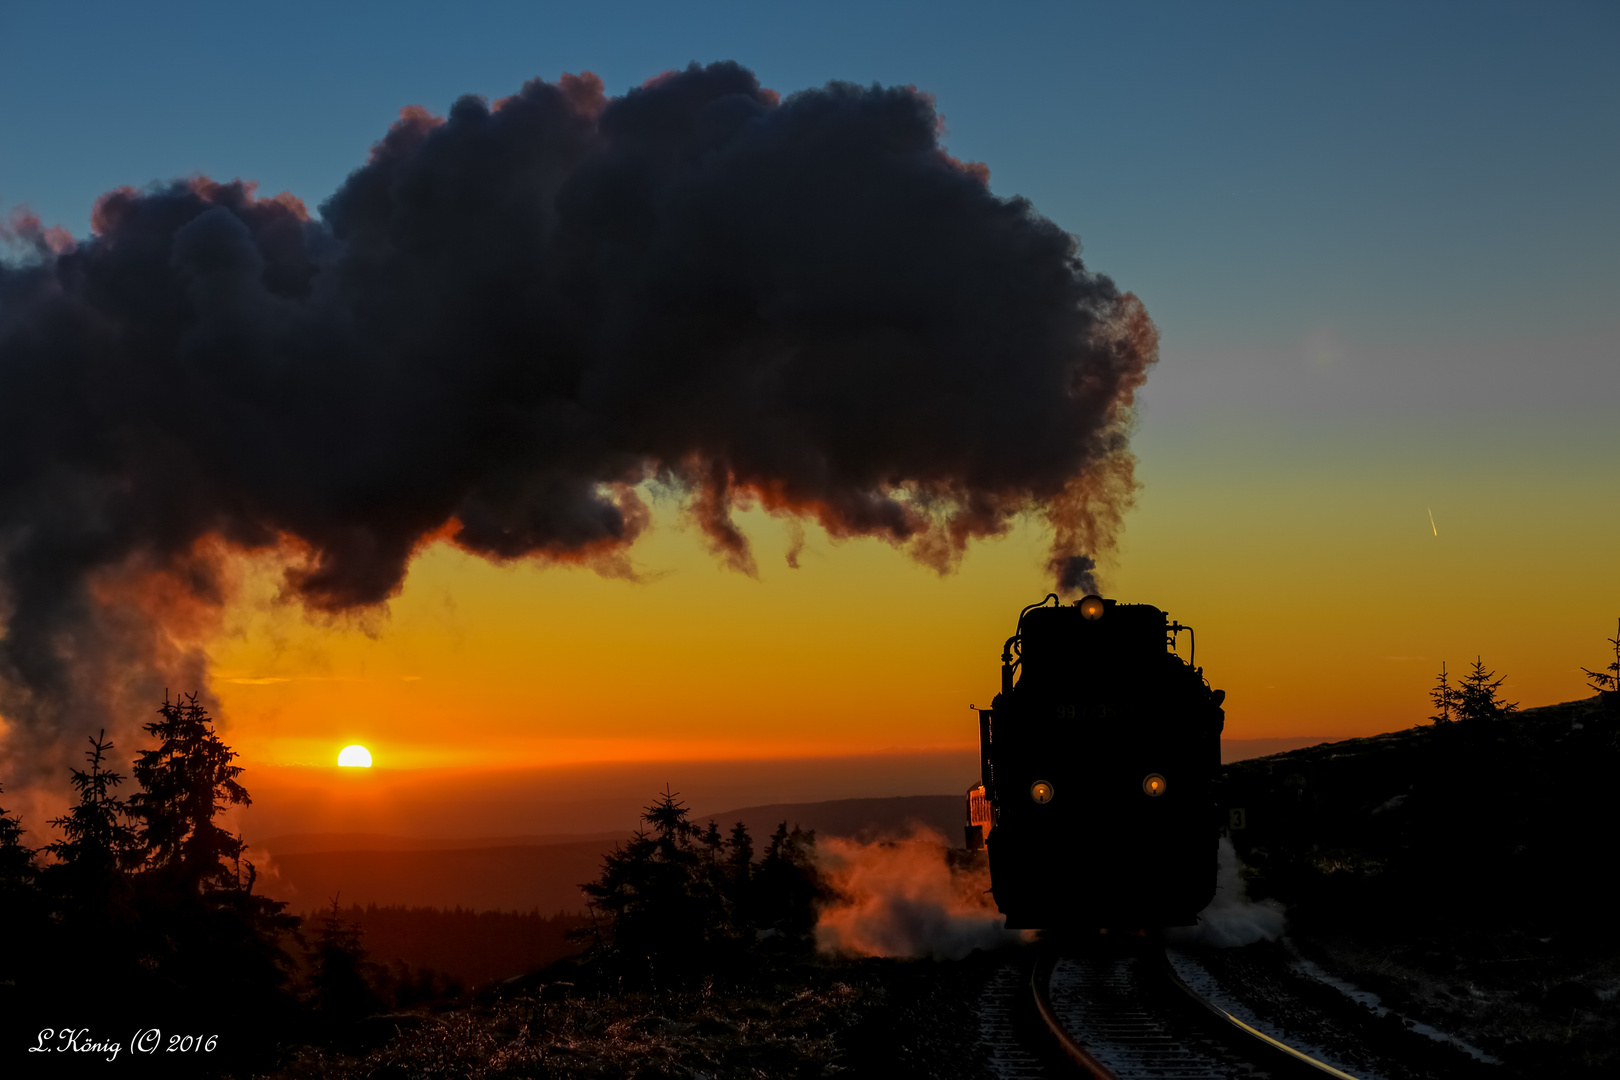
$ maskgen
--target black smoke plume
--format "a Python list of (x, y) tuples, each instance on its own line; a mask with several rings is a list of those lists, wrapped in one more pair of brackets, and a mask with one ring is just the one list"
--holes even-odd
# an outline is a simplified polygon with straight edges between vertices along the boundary
[(1088, 555), (1074, 554), (1055, 560), (1055, 568), (1057, 572), (1057, 587), (1066, 592), (1077, 591), (1092, 595), (1098, 591), (1095, 576), (1096, 561)]
[(984, 169), (947, 156), (932, 101), (915, 90), (833, 84), (778, 100), (745, 69), (729, 62), (670, 74), (614, 99), (593, 75), (532, 82), (495, 105), (466, 96), (442, 120), (409, 108), (313, 219), (294, 197), (257, 198), (252, 184), (196, 179), (104, 195), (82, 242), (14, 216), (0, 275), (0, 699), (11, 761), (40, 759), (59, 731), (131, 730), (168, 686), (194, 687), (206, 678), (199, 642), (229, 596), (235, 555), (273, 552), (286, 561), (286, 595), (314, 613), (340, 613), (382, 604), (398, 591), (414, 552), (437, 538), (488, 558), (585, 562), (606, 573), (633, 575), (627, 551), (649, 517), (635, 485), (658, 479), (685, 493), (691, 514), (719, 558), (752, 574), (754, 557), (731, 512), (752, 504), (844, 537), (880, 536), (945, 572), (973, 539), (1003, 533), (1020, 512), (1044, 513), (1055, 530), (1052, 573), (1075, 585), (1074, 557), (1106, 549), (1133, 487), (1126, 439), (1133, 396), (1156, 352), (1155, 330), (1137, 299), (1082, 266), (1075, 240), (1020, 199), (992, 196)]

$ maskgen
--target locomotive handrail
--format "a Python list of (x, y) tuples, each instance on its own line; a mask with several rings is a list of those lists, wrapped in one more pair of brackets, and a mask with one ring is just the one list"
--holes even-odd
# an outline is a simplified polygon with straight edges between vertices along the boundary
[[(1021, 663), (1021, 649), (1016, 648), (1020, 641), (1020, 636), (1016, 635), (1005, 642), (1002, 656), (1001, 683), (1001, 694), (1010, 694), (1013, 688), (1013, 677)], [(1015, 661), (1013, 657), (1016, 649), (1019, 655), (1019, 659)]]
[[(1013, 676), (1021, 662), (1021, 638), (1023, 621), (1028, 612), (1046, 606), (1049, 601), (1055, 602), (1061, 608), (1061, 601), (1056, 593), (1049, 593), (1042, 601), (1029, 605), (1020, 612), (1015, 633), (1004, 644), (1002, 656), (1002, 693), (1009, 693), (1013, 685)], [(1018, 661), (1013, 660), (1015, 655), (1019, 657)]]
[(1023, 619), (1029, 611), (1045, 607), (1049, 601), (1055, 601), (1057, 606), (1061, 606), (1061, 601), (1056, 593), (1049, 593), (1044, 599), (1034, 604), (1029, 605), (1021, 611), (1018, 621), (1014, 639), (1021, 635)]
[(1196, 640), (1193, 628), (1189, 625), (1184, 625), (1174, 621), (1166, 628), (1171, 635), (1171, 646), (1174, 650), (1175, 635), (1183, 630), (1189, 633), (1190, 643), (1190, 654), (1187, 662), (1190, 667), (1195, 667), (1196, 647)]

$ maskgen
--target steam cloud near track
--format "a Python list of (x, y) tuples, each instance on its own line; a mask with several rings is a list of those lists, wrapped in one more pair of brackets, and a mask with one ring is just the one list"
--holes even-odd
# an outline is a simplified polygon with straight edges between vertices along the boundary
[(1107, 548), (1133, 488), (1127, 441), (1134, 393), (1156, 355), (1155, 330), (1139, 302), (1081, 264), (1076, 241), (1022, 200), (992, 196), (985, 169), (947, 156), (931, 99), (912, 89), (834, 84), (779, 99), (744, 68), (725, 62), (669, 74), (613, 99), (593, 75), (532, 82), (497, 104), (466, 96), (443, 119), (409, 108), (313, 219), (297, 199), (203, 178), (105, 194), (82, 241), (18, 213), (0, 240), (12, 256), (0, 263), (0, 697), (9, 780), (29, 765), (55, 774), (86, 733), (104, 726), (127, 736), (168, 687), (205, 686), (204, 639), (218, 624), (240, 554), (276, 558), (285, 569), (285, 595), (316, 615), (376, 608), (398, 592), (414, 553), (438, 539), (493, 560), (552, 559), (634, 577), (628, 551), (650, 515), (635, 486), (654, 479), (678, 491), (717, 556), (748, 574), (756, 561), (731, 512), (752, 505), (840, 537), (879, 536), (945, 573), (973, 539), (1004, 533), (1020, 512), (1043, 514), (1053, 526), (1052, 575), (1069, 589), (1091, 589), (1091, 557)]
[(1286, 927), (1286, 915), (1274, 902), (1255, 902), (1248, 899), (1242, 876), (1243, 865), (1229, 838), (1223, 837), (1219, 840), (1216, 894), (1208, 906), (1199, 914), (1197, 926), (1172, 928), (1166, 933), (1167, 940), (1180, 945), (1203, 945), (1218, 948), (1241, 947), (1261, 940), (1274, 941), (1281, 937)]
[(1027, 940), (1028, 933), (1009, 930), (988, 894), (990, 879), (987, 865), (956, 871), (946, 862), (947, 844), (936, 832), (918, 826), (904, 839), (867, 842), (831, 837), (817, 842), (818, 867), (838, 897), (820, 910), (816, 929), (817, 947), (823, 951), (873, 956), (960, 959), (976, 949), (990, 949)]

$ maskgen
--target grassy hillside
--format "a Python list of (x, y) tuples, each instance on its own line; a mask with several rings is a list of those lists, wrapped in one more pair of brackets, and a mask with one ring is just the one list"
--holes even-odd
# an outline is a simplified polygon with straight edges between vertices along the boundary
[(1620, 706), (1599, 697), (1524, 711), (1476, 726), (1422, 727), (1230, 764), (1224, 771), (1225, 805), (1245, 809), (1248, 827), (1231, 835), (1249, 870), (1250, 895), (1275, 897), (1288, 905), (1291, 932), (1300, 945), (1421, 1017), (1462, 1034), (1532, 1074), (1554, 1067), (1568, 1075), (1620, 1067), (1620, 931), (1610, 877), (1620, 830), (1620, 802), (1612, 787), (1620, 769)]

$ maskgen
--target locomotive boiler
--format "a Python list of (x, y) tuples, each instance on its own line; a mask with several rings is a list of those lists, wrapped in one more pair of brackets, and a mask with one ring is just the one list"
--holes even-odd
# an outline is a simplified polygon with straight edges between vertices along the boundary
[(1192, 631), (1149, 604), (1125, 604), (1093, 595), (1066, 606), (1054, 594), (1024, 610), (1002, 654), (1001, 689), (989, 709), (979, 709), (982, 784), (968, 794), (969, 843), (981, 837), (988, 850), (994, 900), (1012, 928), (1150, 929), (1189, 924), (1214, 895), (1220, 821), (1215, 801), (1225, 692), (1210, 689), (1200, 669), (1174, 651), (1179, 633), (1196, 649)]

